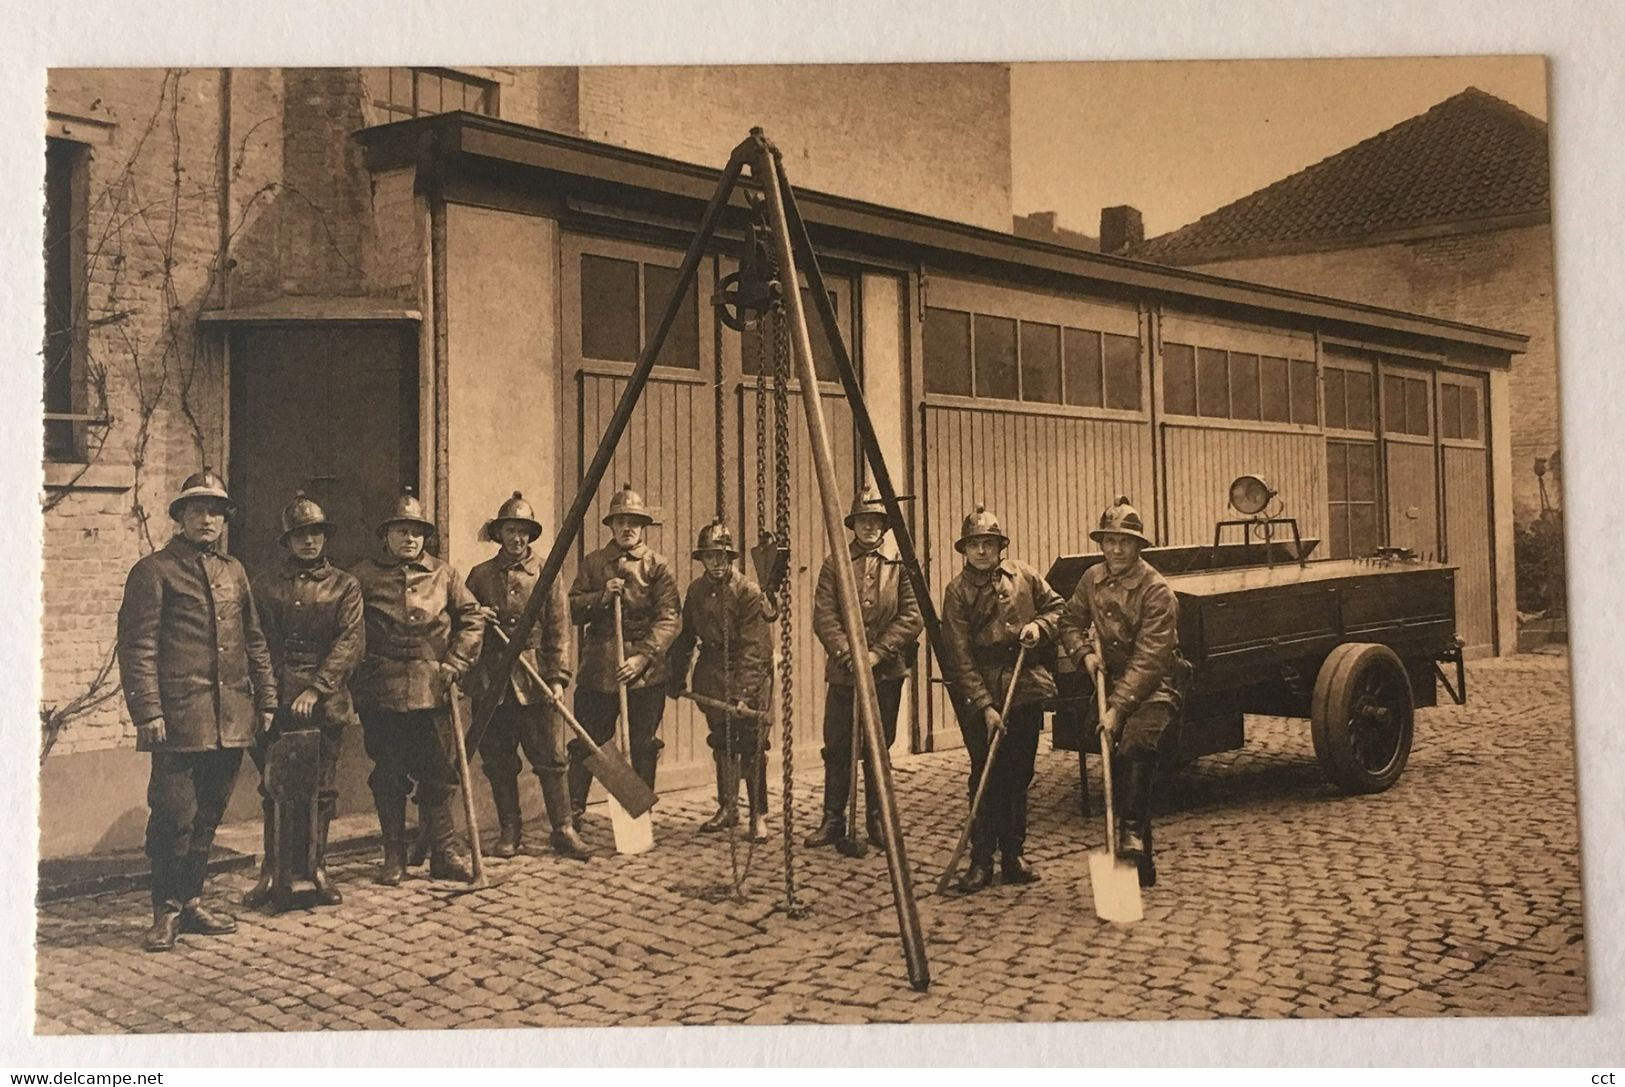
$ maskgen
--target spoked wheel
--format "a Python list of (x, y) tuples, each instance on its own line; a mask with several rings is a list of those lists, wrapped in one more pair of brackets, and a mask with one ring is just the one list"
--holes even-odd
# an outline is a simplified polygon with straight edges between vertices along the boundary
[(1380, 792), (1390, 787), (1403, 772), (1413, 740), (1414, 706), (1409, 676), (1400, 658), (1389, 647), (1367, 643), (1345, 643), (1331, 652), (1319, 671), (1313, 695), (1311, 725), (1315, 754), (1329, 780), (1347, 792), (1364, 794)]

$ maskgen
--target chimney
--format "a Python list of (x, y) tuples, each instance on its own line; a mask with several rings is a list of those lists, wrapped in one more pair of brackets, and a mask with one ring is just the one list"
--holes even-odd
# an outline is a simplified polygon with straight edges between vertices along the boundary
[(1122, 205), (1103, 208), (1100, 217), (1100, 249), (1101, 253), (1118, 254), (1145, 241), (1143, 219), (1140, 211), (1132, 206)]

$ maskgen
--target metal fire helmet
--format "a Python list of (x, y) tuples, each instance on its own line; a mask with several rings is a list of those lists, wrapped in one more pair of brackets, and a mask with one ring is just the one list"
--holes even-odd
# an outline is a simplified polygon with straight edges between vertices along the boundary
[(873, 488), (865, 486), (854, 498), (850, 512), (844, 522), (848, 530), (852, 529), (857, 516), (866, 514), (886, 517), (887, 511), (883, 500)]
[(542, 526), (536, 518), (532, 505), (524, 499), (521, 492), (516, 490), (500, 507), (496, 515), (485, 523), (481, 531), (481, 538), (491, 541), (497, 541), (501, 523), (505, 521), (513, 521), (525, 527), (532, 542), (541, 536)]
[(699, 559), (703, 553), (718, 551), (725, 552), (730, 559), (737, 558), (739, 554), (735, 547), (732, 533), (726, 523), (715, 519), (700, 530), (696, 544), (691, 554), (692, 558)]
[(212, 467), (206, 465), (198, 472), (187, 477), (183, 483), (180, 491), (169, 505), (169, 513), (173, 520), (180, 521), (180, 508), (183, 503), (193, 498), (210, 498), (219, 500), (226, 505), (228, 518), (236, 513), (236, 507), (230, 498), (223, 482), (214, 472)]
[(998, 516), (979, 504), (972, 513), (967, 514), (963, 521), (961, 533), (954, 545), (956, 550), (963, 554), (967, 542), (971, 539), (981, 537), (993, 537), (999, 539), (1001, 548), (1008, 546), (1009, 540), (1003, 531)]
[(1090, 533), (1091, 539), (1098, 543), (1104, 535), (1111, 534), (1130, 536), (1146, 544), (1153, 542), (1144, 534), (1143, 521), (1139, 513), (1130, 503), (1126, 496), (1120, 496), (1101, 515), (1098, 528)]
[(607, 512), (601, 522), (607, 526), (612, 518), (619, 516), (632, 516), (640, 519), (647, 525), (660, 525), (652, 507), (648, 506), (641, 495), (633, 489), (630, 483), (626, 483), (612, 498)]
[(390, 516), (381, 521), (377, 527), (377, 534), (382, 537), (390, 525), (398, 523), (414, 524), (421, 528), (426, 535), (434, 535), (435, 525), (425, 517), (422, 505), (411, 486), (404, 486), (395, 504)]
[(327, 518), (323, 509), (316, 501), (310, 498), (301, 490), (296, 493), (292, 501), (280, 512), (280, 533), (279, 542), (285, 545), (289, 536), (295, 531), (308, 528), (320, 528), (330, 538), (337, 533), (337, 526)]

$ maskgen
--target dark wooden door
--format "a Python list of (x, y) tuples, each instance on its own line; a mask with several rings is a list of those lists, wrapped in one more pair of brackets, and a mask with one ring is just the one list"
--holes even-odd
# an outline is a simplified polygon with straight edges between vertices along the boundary
[(280, 560), (278, 517), (295, 492), (301, 489), (321, 503), (339, 530), (329, 547), (334, 562), (347, 567), (375, 547), (374, 525), (387, 513), (403, 484), (418, 484), (418, 385), (415, 330), (409, 326), (332, 328), (245, 329), (232, 334), (231, 488), (243, 510), (232, 532), (231, 550), (255, 573)]

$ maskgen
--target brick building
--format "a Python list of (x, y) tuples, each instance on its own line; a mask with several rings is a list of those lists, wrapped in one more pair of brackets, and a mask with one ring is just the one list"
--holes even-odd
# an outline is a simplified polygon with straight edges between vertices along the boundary
[[(1511, 370), (1513, 503), (1516, 520), (1527, 523), (1544, 508), (1536, 460), (1554, 469), (1560, 438), (1554, 304), (1548, 135), (1546, 123), (1477, 88), (1469, 88), (1417, 116), (1173, 231), (1125, 249), (1137, 258), (1524, 333), (1530, 342)], [(1561, 501), (1555, 472), (1545, 477), (1545, 501), (1555, 506)]]
[[(1129, 261), (1011, 234), (1008, 73), (1003, 65), (696, 69), (382, 69), (53, 72), (49, 89), (45, 717), (56, 744), (42, 766), (42, 855), (127, 848), (139, 841), (145, 768), (108, 671), (115, 613), (127, 566), (170, 532), (163, 510), (176, 482), (203, 461), (221, 467), (243, 509), (230, 545), (252, 570), (273, 558), (276, 513), (296, 487), (314, 492), (340, 526), (334, 558), (348, 563), (372, 546), (372, 529), (403, 482), (419, 487), (440, 529), (441, 552), (465, 569), (490, 546), (474, 543), (478, 526), (514, 488), (525, 491), (552, 532), (661, 304), (727, 152), (757, 123), (780, 143), (900, 488), (918, 495), (914, 529), (938, 591), (953, 573), (952, 533), (965, 509), (994, 495), (1024, 559), (1087, 550), (1090, 520), (1119, 491), (1136, 496), (1159, 543), (1209, 540), (1232, 476), (1258, 471), (1277, 483), (1307, 532), (1347, 555), (1375, 511), (1351, 484), (1372, 444), (1345, 432), (1348, 412), (1373, 409), (1351, 382), (1323, 405), (1322, 374), (1347, 371), (1337, 352), (1378, 351), (1403, 389), (1453, 407), (1449, 435), (1427, 426), (1407, 436), (1410, 453), (1447, 459), (1453, 471), (1434, 512), (1462, 559), (1463, 633), (1480, 653), (1506, 645), (1511, 528), (1492, 516), (1508, 492), (1506, 369), (1524, 338), (1488, 328)], [(605, 485), (634, 481), (666, 514), (651, 543), (679, 558), (720, 503), (741, 524), (751, 509), (755, 346), (705, 311), (713, 283), (732, 268), (741, 215), (731, 213), (661, 358)], [(794, 441), (794, 613), (805, 618), (824, 545), (800, 427)], [(920, 751), (958, 741), (930, 667), (910, 697), (898, 745)], [(705, 763), (703, 724), (687, 705), (668, 710), (665, 784), (692, 782)], [(821, 383), (843, 473), (859, 484), (850, 417), (835, 385)], [(823, 690), (798, 681), (798, 749), (814, 749)], [(364, 756), (354, 742), (340, 770), (345, 807), (366, 807)], [(804, 621), (792, 627), (802, 676), (820, 659)], [(729, 473), (720, 496), (713, 481), (718, 442)], [(243, 781), (233, 811), (251, 813), (253, 781)], [(1213, 375), (1226, 385), (1223, 419), (1212, 410)]]

